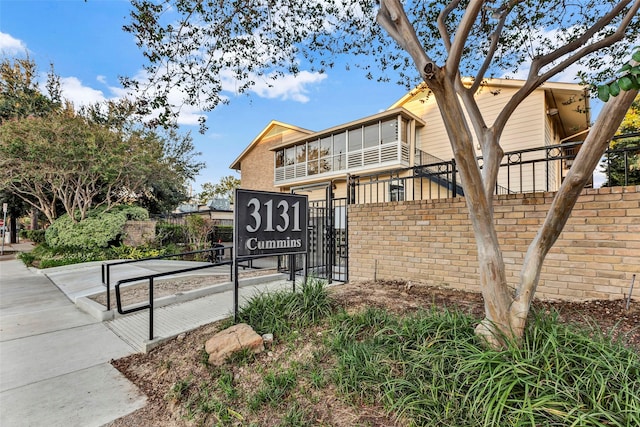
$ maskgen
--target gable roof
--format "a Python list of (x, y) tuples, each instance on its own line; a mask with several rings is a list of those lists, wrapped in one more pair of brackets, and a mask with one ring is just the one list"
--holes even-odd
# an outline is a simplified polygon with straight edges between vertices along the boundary
[(230, 165), (230, 168), (236, 170), (240, 170), (241, 161), (246, 155), (249, 152), (264, 138), (272, 134), (272, 133), (281, 132), (279, 129), (283, 128), (307, 134), (311, 134), (315, 132), (303, 128), (275, 120), (271, 120), (265, 127)]

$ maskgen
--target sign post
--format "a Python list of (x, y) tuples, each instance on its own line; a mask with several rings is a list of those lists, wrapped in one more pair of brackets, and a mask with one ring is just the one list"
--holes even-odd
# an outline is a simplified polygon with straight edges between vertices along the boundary
[(304, 195), (236, 189), (234, 201), (234, 268), (235, 272), (234, 287), (234, 321), (237, 321), (238, 305), (238, 281), (237, 266), (239, 261), (269, 256), (307, 254), (308, 248), (308, 197)]

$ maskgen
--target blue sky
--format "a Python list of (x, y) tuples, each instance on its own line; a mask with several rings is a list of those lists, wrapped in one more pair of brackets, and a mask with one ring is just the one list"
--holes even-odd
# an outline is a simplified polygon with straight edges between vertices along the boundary
[[(117, 77), (124, 75), (133, 76), (140, 71), (144, 62), (131, 34), (123, 32), (122, 26), (127, 23), (131, 5), (127, 0), (0, 0), (0, 53), (10, 57), (30, 55), (44, 75), (52, 62), (62, 81), (63, 95), (78, 105), (117, 97), (124, 93)], [(228, 167), (242, 151), (272, 119), (316, 131), (376, 113), (386, 108), (405, 94), (405, 89), (395, 84), (382, 84), (367, 80), (361, 71), (330, 70), (325, 76), (308, 73), (276, 83), (272, 89), (241, 96), (230, 95), (230, 105), (225, 105), (207, 114), (209, 130), (205, 135), (199, 134), (196, 125), (181, 125), (183, 132), (191, 131), (197, 150), (202, 152), (202, 159), (207, 165), (193, 185), (195, 193), (203, 182), (217, 183), (222, 176), (237, 174)]]
[[(51, 62), (61, 79), (63, 95), (77, 106), (120, 97), (125, 93), (119, 82), (119, 76), (135, 76), (141, 73), (144, 61), (132, 35), (123, 31), (121, 27), (129, 22), (130, 0), (0, 0), (0, 56), (23, 57), (27, 55), (37, 63), (44, 81)], [(393, 83), (380, 83), (367, 80), (361, 70), (354, 69), (350, 71), (338, 68), (321, 75), (304, 70), (297, 76), (288, 76), (275, 82), (271, 88), (259, 83), (249, 95), (235, 95), (232, 90), (224, 93), (230, 100), (230, 104), (221, 106), (207, 115), (209, 129), (203, 136), (198, 132), (197, 118), (202, 112), (187, 108), (181, 119), (181, 131), (190, 131), (197, 149), (207, 166), (191, 185), (195, 194), (206, 181), (216, 183), (226, 175), (238, 175), (228, 167), (243, 150), (264, 128), (273, 119), (311, 130), (318, 131), (376, 113), (387, 108), (406, 93), (405, 88)], [(579, 66), (571, 66), (553, 80), (572, 81)], [(599, 102), (592, 100), (592, 121), (600, 110)], [(520, 78), (527, 73), (526, 68), (512, 77)]]

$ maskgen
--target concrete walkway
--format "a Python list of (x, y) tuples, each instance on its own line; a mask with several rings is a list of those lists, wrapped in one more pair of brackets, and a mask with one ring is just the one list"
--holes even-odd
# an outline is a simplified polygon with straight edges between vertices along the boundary
[(0, 426), (99, 426), (144, 406), (146, 399), (130, 382), (108, 363), (111, 359), (123, 357), (136, 351), (102, 323), (82, 312), (45, 276), (30, 271), (19, 260), (0, 260)]
[[(80, 310), (74, 303), (79, 298), (98, 289), (100, 282), (100, 262), (46, 270), (46, 274), (26, 267), (18, 260), (4, 257), (0, 262), (0, 426), (101, 426), (145, 405), (146, 398), (108, 362), (149, 348), (148, 310), (103, 322)], [(154, 335), (156, 343), (194, 328), (229, 316), (233, 306), (233, 295), (228, 286), (216, 293), (184, 303), (159, 308), (154, 311)], [(291, 287), (291, 282), (281, 280), (268, 283), (251, 283), (240, 290), (241, 302), (255, 293)], [(120, 271), (120, 275), (147, 273), (170, 266), (147, 265), (142, 272), (139, 265), (128, 271)]]

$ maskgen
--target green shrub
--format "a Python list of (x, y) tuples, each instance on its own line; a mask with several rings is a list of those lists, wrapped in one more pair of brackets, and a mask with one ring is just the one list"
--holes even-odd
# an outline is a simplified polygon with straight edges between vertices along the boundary
[(19, 234), (22, 239), (30, 240), (32, 242), (36, 244), (40, 244), (45, 242), (45, 230), (41, 229), (37, 230), (28, 230), (22, 229)]
[(17, 255), (17, 258), (23, 262), (26, 266), (33, 266), (33, 263), (36, 258), (36, 256), (30, 252), (22, 252)]
[(184, 244), (187, 242), (187, 231), (185, 225), (178, 224), (174, 224), (164, 221), (158, 221), (156, 224), (156, 241), (160, 246)]
[(107, 211), (100, 209), (90, 211), (84, 220), (75, 222), (66, 214), (56, 220), (46, 231), (45, 235), (46, 243), (52, 248), (66, 248), (80, 250), (90, 250), (96, 248), (106, 248), (110, 246), (119, 244), (123, 234), (123, 229), (127, 219), (140, 220), (148, 219), (148, 213), (142, 207), (122, 206)]

